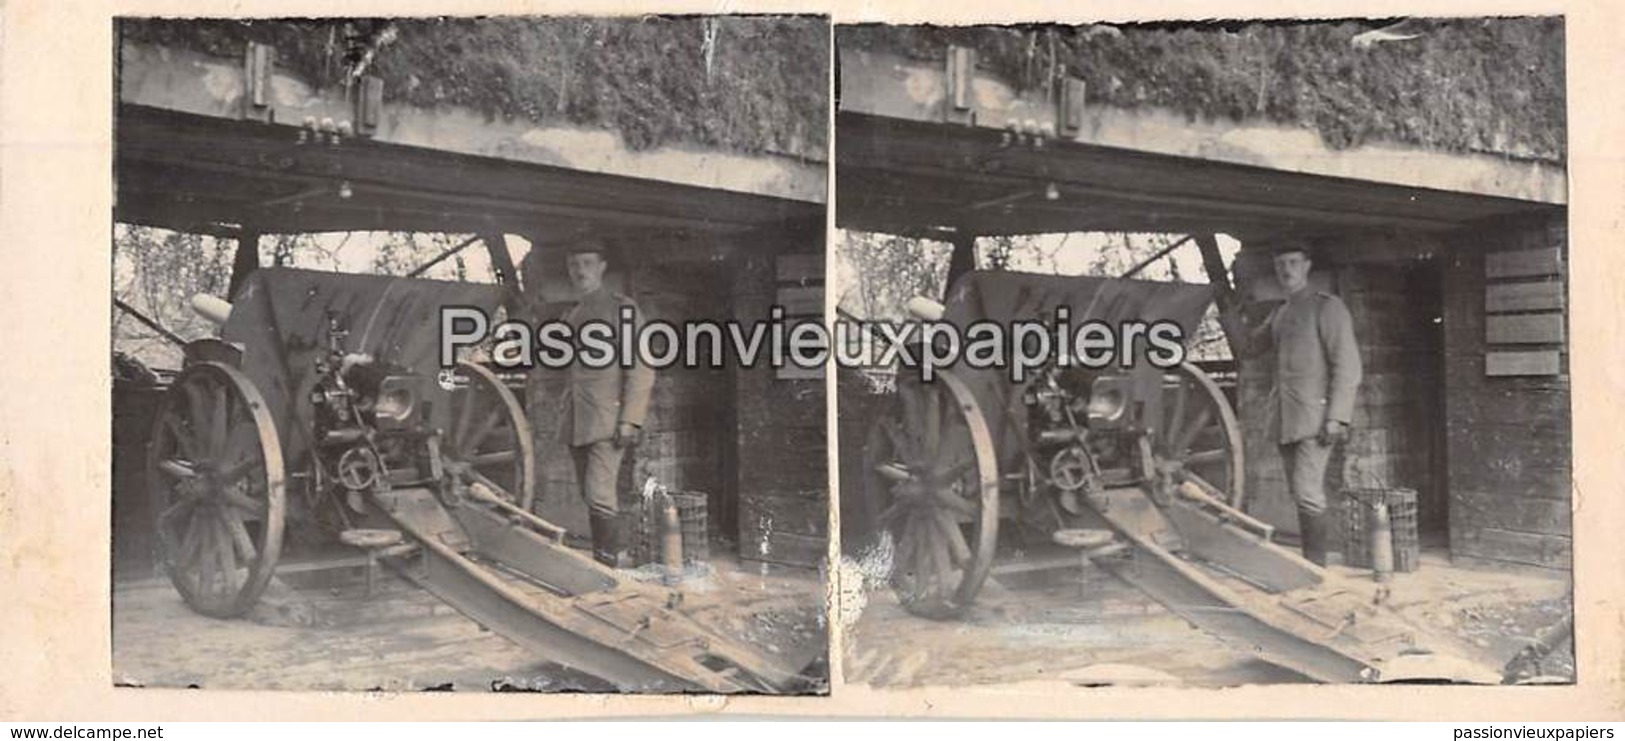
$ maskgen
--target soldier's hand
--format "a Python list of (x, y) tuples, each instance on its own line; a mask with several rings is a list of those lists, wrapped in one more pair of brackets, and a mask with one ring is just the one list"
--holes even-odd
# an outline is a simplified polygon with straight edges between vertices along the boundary
[(641, 432), (641, 428), (629, 422), (619, 422), (616, 428), (613, 440), (614, 445), (618, 448), (624, 448), (634, 446), (640, 442)]
[(1331, 446), (1344, 442), (1348, 437), (1348, 424), (1339, 421), (1327, 419), (1319, 433), (1319, 441), (1322, 445)]

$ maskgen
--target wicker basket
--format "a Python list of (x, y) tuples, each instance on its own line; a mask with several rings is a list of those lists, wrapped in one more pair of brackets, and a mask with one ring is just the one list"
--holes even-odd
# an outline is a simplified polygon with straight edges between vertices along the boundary
[(703, 566), (709, 559), (707, 495), (699, 492), (665, 491), (640, 498), (640, 503), (634, 510), (632, 557), (636, 566), (661, 562), (662, 512), (668, 499), (676, 504), (681, 528), (683, 559), (685, 567)]
[(1420, 566), (1420, 545), (1417, 520), (1418, 505), (1417, 493), (1411, 489), (1363, 488), (1343, 491), (1344, 531), (1343, 546), (1344, 564), (1358, 568), (1372, 568), (1370, 537), (1368, 527), (1371, 510), (1379, 503), (1386, 503), (1389, 513), (1390, 528), (1392, 537), (1394, 570), (1398, 572), (1413, 572)]

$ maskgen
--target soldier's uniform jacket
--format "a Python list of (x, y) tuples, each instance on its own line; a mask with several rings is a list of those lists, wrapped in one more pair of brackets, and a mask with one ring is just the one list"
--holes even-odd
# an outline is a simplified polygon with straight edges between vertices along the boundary
[(1349, 424), (1352, 420), (1356, 391), (1362, 376), (1362, 365), (1348, 310), (1338, 296), (1306, 288), (1292, 296), (1272, 312), (1267, 322), (1249, 333), (1250, 348), (1241, 349), (1249, 354), (1262, 350), (1264, 345), (1273, 345), (1276, 357), (1275, 386), (1272, 396), (1279, 444), (1291, 443), (1317, 436), (1328, 419)]
[[(655, 377), (653, 370), (634, 357), (632, 367), (624, 369), (618, 354), (615, 362), (604, 368), (591, 368), (578, 361), (570, 367), (563, 402), (563, 416), (559, 438), (568, 445), (579, 446), (611, 439), (619, 422), (626, 422), (641, 427), (647, 415)], [(620, 307), (631, 306), (634, 312), (634, 327), (641, 327), (643, 316), (631, 298), (604, 288), (582, 296), (577, 305), (565, 314), (564, 320), (578, 333), (584, 324), (594, 320), (604, 322), (619, 331)], [(617, 336), (615, 343), (617, 354), (621, 344)]]

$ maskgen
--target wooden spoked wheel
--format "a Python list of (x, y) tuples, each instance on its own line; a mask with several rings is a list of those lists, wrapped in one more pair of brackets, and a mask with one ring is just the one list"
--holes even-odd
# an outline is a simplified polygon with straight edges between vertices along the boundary
[(870, 431), (865, 454), (868, 493), (880, 507), (879, 525), (889, 533), (893, 547), (892, 585), (905, 610), (934, 620), (959, 616), (970, 606), (988, 576), (997, 540), (999, 494), (997, 464), (988, 425), (968, 387), (949, 371), (940, 371), (934, 383), (901, 376), (893, 403)]
[(1161, 389), (1162, 423), (1155, 430), (1153, 449), (1158, 465), (1174, 469), (1182, 480), (1192, 480), (1217, 498), (1238, 509), (1243, 506), (1246, 492), (1242, 432), (1234, 410), (1218, 385), (1201, 369), (1190, 363), (1184, 363), (1165, 377)]
[(532, 503), (535, 487), (535, 469), (534, 442), (529, 425), (518, 400), (496, 375), (483, 366), (463, 361), (458, 363), (457, 370), (467, 381), (450, 393), (448, 424), (442, 446), (442, 456), (449, 462), (466, 465), (473, 478), (497, 490), (498, 496), (528, 511)]
[(284, 465), (276, 427), (261, 395), (240, 371), (218, 362), (195, 363), (182, 372), (161, 402), (149, 451), (147, 475), (156, 515), (160, 562), (181, 595), (192, 610), (211, 617), (228, 618), (242, 615), (252, 607), (269, 582), (281, 552), (284, 523)]

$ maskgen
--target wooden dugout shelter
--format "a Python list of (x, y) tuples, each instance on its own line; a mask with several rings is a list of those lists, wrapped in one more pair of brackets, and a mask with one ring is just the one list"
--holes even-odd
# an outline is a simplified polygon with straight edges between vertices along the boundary
[[(738, 151), (679, 143), (632, 149), (614, 132), (568, 122), (493, 115), (454, 104), (420, 106), (364, 75), (348, 86), (320, 85), (277, 63), (274, 46), (247, 40), (232, 57), (184, 44), (155, 43), (150, 29), (121, 43), (115, 142), (115, 221), (238, 240), (231, 289), (259, 265), (258, 238), (264, 234), (360, 231), (436, 232), (479, 235), (472, 247), (488, 249), (499, 281), (514, 289), (522, 310), (557, 311), (573, 300), (562, 272), (564, 246), (587, 235), (611, 239), (619, 248), (608, 281), (637, 298), (648, 314), (670, 320), (760, 318), (783, 291), (822, 295), (822, 252), (825, 190), (824, 163), (796, 152)], [(771, 369), (725, 368), (661, 373), (644, 447), (628, 460), (622, 489), (637, 485), (630, 472), (644, 466), (672, 487), (708, 493), (713, 527), (741, 545), (741, 555), (810, 566), (823, 551), (824, 517), (786, 521), (770, 532), (742, 512), (776, 507), (782, 499), (807, 512), (820, 508), (825, 496), (821, 381), (776, 377)], [(553, 441), (562, 373), (537, 372), (526, 380), (526, 402), (540, 451), (538, 508), (567, 527), (585, 528), (568, 455)], [(125, 551), (140, 552), (145, 536), (136, 483), (117, 478), (114, 525)], [(796, 477), (768, 478), (742, 470), (737, 461), (779, 455), (791, 437), (819, 462)], [(514, 265), (504, 235), (521, 235), (533, 244), (528, 257)], [(794, 407), (759, 400), (798, 398)], [(122, 470), (140, 469), (137, 451)], [(797, 549), (778, 542), (794, 535)]]
[[(1233, 235), (1243, 245), (1232, 272), (1241, 300), (1263, 303), (1278, 297), (1266, 248), (1282, 239), (1308, 237), (1317, 244), (1315, 285), (1341, 295), (1354, 315), (1365, 368), (1353, 438), (1333, 468), (1342, 486), (1405, 486), (1418, 490), (1424, 540), (1448, 541), (1452, 555), (1557, 568), (1569, 566), (1570, 435), (1564, 299), (1566, 193), (1562, 160), (1382, 142), (1332, 148), (1315, 131), (1264, 119), (1190, 116), (1153, 105), (1118, 106), (1071, 74), (1022, 85), (995, 71), (978, 54), (1019, 59), (997, 45), (1014, 29), (925, 30), (870, 27), (838, 31), (839, 97), (836, 153), (836, 223), (840, 228), (934, 239), (954, 244), (949, 280), (972, 268), (977, 237), (1097, 231)], [(1267, 358), (1239, 362), (1236, 405), (1246, 432), (1249, 511), (1289, 532), (1297, 528), (1262, 410), (1272, 382)], [(931, 34), (962, 35), (941, 43)]]

